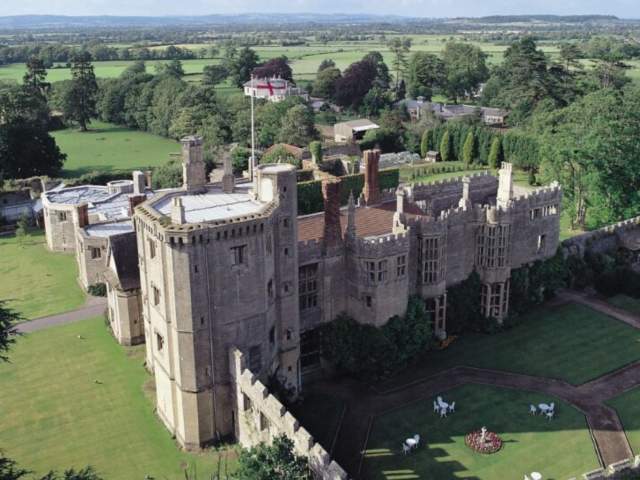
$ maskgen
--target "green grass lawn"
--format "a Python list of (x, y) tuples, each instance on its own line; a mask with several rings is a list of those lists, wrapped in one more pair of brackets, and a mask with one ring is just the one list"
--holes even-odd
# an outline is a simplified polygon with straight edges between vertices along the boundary
[[(200, 478), (208, 478), (218, 460), (212, 451), (197, 455), (181, 452), (154, 413), (152, 404), (142, 387), (150, 378), (143, 369), (144, 346), (125, 350), (114, 341), (100, 317), (38, 332), (20, 338), (10, 354), (11, 363), (0, 364), (0, 410), (2, 417), (0, 424), (0, 449), (23, 466), (41, 474), (49, 470), (92, 465), (107, 480), (143, 480), (147, 474), (157, 479), (179, 480), (184, 478), (182, 472), (184, 468), (196, 469)], [(230, 453), (230, 467), (234, 464), (234, 455)]]
[(614, 296), (607, 299), (607, 302), (617, 307), (628, 311), (632, 313), (640, 315), (640, 300), (623, 294), (618, 295)]
[(627, 392), (620, 396), (608, 402), (609, 405), (616, 409), (622, 422), (632, 450), (636, 455), (640, 450), (640, 387)]
[(168, 161), (171, 153), (180, 153), (180, 147), (178, 143), (172, 140), (145, 132), (133, 130), (124, 127), (102, 122), (94, 121), (90, 126), (90, 132), (81, 132), (74, 128), (53, 132), (56, 141), (62, 152), (67, 153), (67, 159), (64, 165), (63, 175), (67, 177), (74, 177), (94, 171), (128, 170), (141, 169), (162, 165)]
[(6, 300), (8, 305), (28, 319), (65, 312), (79, 307), (85, 302), (85, 296), (77, 282), (76, 258), (72, 255), (51, 252), (46, 249), (44, 234), (39, 232), (33, 232), (21, 243), (14, 237), (0, 238), (0, 300)]
[[(456, 401), (456, 412), (445, 419), (440, 419), (432, 410), (431, 402), (419, 402), (375, 419), (367, 447), (363, 469), (363, 478), (370, 480), (447, 479), (460, 478), (479, 480), (520, 479), (534, 471), (540, 471), (546, 479), (560, 480), (580, 475), (599, 466), (584, 415), (559, 400), (533, 393), (473, 385), (468, 385), (443, 394), (445, 401)], [(504, 443), (500, 451), (492, 455), (482, 455), (474, 452), (465, 445), (464, 436), (471, 431), (478, 430), (483, 426), (500, 435)], [(528, 404), (555, 401), (557, 417), (552, 421), (528, 414)], [(403, 440), (418, 433), (424, 443), (417, 450), (406, 456), (402, 454), (401, 447)]]
[(538, 308), (523, 317), (521, 324), (510, 330), (495, 335), (465, 334), (443, 351), (428, 352), (419, 362), (382, 386), (386, 388), (397, 386), (417, 378), (459, 365), (507, 371), (544, 377), (561, 379), (576, 385), (584, 383), (640, 359), (640, 332), (630, 326), (578, 304), (568, 304), (559, 306)]

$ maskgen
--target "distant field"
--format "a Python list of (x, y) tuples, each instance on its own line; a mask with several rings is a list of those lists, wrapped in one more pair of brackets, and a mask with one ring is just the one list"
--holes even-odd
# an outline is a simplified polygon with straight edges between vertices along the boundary
[(81, 132), (74, 128), (53, 132), (54, 136), (59, 147), (68, 157), (64, 165), (63, 176), (74, 177), (94, 171), (129, 170), (159, 166), (167, 162), (171, 153), (177, 153), (181, 150), (179, 144), (172, 140), (144, 132), (132, 130), (120, 126), (94, 121), (90, 126), (90, 132)]
[[(385, 43), (377, 40), (362, 42), (330, 42), (326, 44), (311, 41), (305, 46), (258, 46), (254, 48), (262, 60), (284, 55), (290, 59), (295, 78), (302, 80), (308, 80), (314, 78), (318, 67), (323, 59), (332, 58), (340, 69), (344, 69), (349, 65), (371, 51), (379, 51), (389, 65), (392, 55)], [(441, 52), (447, 40), (455, 38), (450, 36), (426, 35), (409, 35), (413, 41), (412, 51), (425, 51), (437, 54)], [(101, 78), (115, 78), (133, 61), (109, 61), (107, 62), (94, 62), (96, 75)], [(183, 61), (187, 81), (199, 81), (203, 66), (219, 63), (220, 59), (196, 59)], [(0, 67), (0, 80), (20, 81), (25, 71), (24, 64), (14, 64)], [(507, 46), (488, 43), (470, 42), (481, 47), (489, 56), (490, 63), (499, 63)], [(70, 71), (66, 68), (49, 69), (49, 81), (53, 82), (70, 79)], [(540, 44), (541, 48), (550, 55), (558, 54), (558, 47), (548, 44)], [(209, 46), (206, 44), (185, 44), (176, 46), (196, 51)], [(157, 61), (147, 61), (148, 68), (152, 70)], [(166, 46), (156, 46), (151, 49), (162, 49)], [(394, 36), (387, 35), (387, 41)], [(636, 76), (640, 78), (640, 71)]]

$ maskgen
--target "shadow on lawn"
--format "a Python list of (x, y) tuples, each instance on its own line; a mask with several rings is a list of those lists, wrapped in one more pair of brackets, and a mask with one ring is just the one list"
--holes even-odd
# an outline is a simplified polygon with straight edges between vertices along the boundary
[[(475, 385), (466, 385), (442, 394), (445, 401), (456, 401), (456, 412), (443, 419), (433, 411), (431, 400), (421, 400), (374, 418), (368, 442), (360, 478), (370, 480), (445, 479), (456, 478), (472, 479), (519, 478), (534, 471), (540, 471), (547, 480), (576, 476), (598, 466), (596, 455), (582, 414), (562, 401), (535, 393)], [(463, 443), (465, 435), (484, 426), (500, 435), (503, 442), (501, 450), (495, 454), (485, 455), (474, 452)], [(528, 413), (528, 405), (551, 401), (555, 402), (557, 417), (552, 421)], [(404, 440), (416, 434), (421, 436), (421, 446), (407, 455), (403, 455), (402, 446)], [(570, 463), (567, 458), (575, 458)]]

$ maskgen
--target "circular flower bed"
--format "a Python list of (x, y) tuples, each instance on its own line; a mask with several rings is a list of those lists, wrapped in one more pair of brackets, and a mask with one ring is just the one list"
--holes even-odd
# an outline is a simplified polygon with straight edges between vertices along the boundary
[(485, 437), (484, 441), (482, 441), (482, 435), (481, 431), (475, 431), (465, 435), (465, 444), (474, 451), (484, 454), (492, 454), (498, 452), (502, 446), (502, 440), (496, 433), (487, 431)]

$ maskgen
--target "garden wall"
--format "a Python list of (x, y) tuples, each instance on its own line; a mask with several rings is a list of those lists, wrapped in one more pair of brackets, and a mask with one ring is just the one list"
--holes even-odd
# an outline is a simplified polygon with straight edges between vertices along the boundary
[[(619, 480), (637, 478), (640, 473), (640, 455), (636, 455), (635, 457), (617, 462), (608, 466), (607, 468), (600, 468), (583, 474), (581, 478), (585, 480)], [(579, 480), (574, 477), (569, 480)]]
[(297, 420), (268, 390), (245, 365), (244, 355), (237, 348), (232, 348), (229, 353), (230, 372), (235, 393), (234, 409), (236, 413), (235, 429), (238, 442), (245, 448), (250, 448), (262, 442), (269, 444), (275, 438), (285, 434), (294, 444), (294, 449), (297, 454), (308, 458), (310, 468), (317, 480), (346, 480), (348, 475), (329, 455), (321, 445), (317, 443), (305, 428), (301, 426)]
[(566, 255), (576, 255), (582, 258), (587, 251), (594, 253), (605, 253), (613, 251), (620, 247), (625, 247), (631, 250), (638, 250), (640, 246), (640, 216), (625, 221), (617, 223), (565, 240), (562, 244), (563, 253)]

